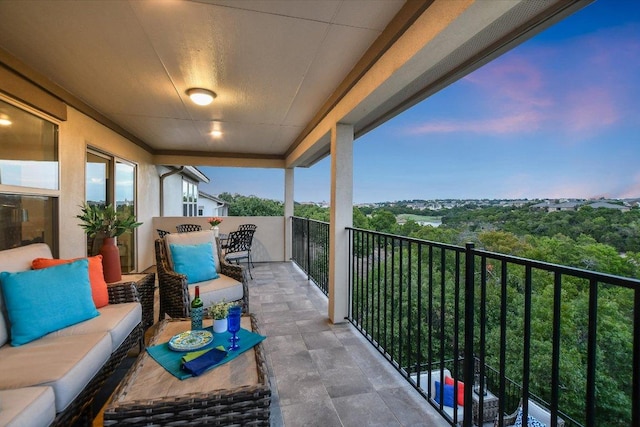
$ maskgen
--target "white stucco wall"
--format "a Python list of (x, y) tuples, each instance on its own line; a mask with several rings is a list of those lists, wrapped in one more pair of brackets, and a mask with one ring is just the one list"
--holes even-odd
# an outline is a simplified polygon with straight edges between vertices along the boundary
[[(159, 182), (163, 182), (164, 198), (162, 216), (183, 216), (183, 203), (182, 176), (179, 172), (159, 180)], [(158, 174), (160, 177), (163, 175), (172, 171), (171, 169), (161, 166), (157, 166)]]
[[(284, 228), (285, 221), (284, 217), (258, 216), (230, 216), (223, 217), (223, 221), (219, 226), (220, 233), (228, 233), (237, 229), (240, 224), (252, 223), (257, 226), (252, 246), (252, 258), (254, 262), (275, 262), (289, 260), (285, 259)], [(176, 225), (183, 223), (200, 224), (205, 229), (210, 228), (206, 217), (157, 217), (153, 219), (154, 233), (156, 228), (176, 233)], [(153, 234), (151, 241), (157, 239), (159, 235)]]
[(159, 179), (157, 169), (152, 163), (152, 156), (140, 147), (90, 118), (69, 107), (67, 121), (61, 122), (59, 126), (60, 180), (59, 222), (60, 228), (59, 248), (61, 258), (86, 256), (86, 237), (83, 230), (78, 225), (76, 216), (81, 212), (79, 207), (85, 200), (85, 172), (86, 150), (88, 146), (133, 163), (137, 164), (137, 186), (136, 197), (137, 219), (144, 224), (135, 230), (137, 241), (137, 261), (138, 271), (155, 264), (151, 237), (155, 232), (152, 222), (153, 217), (159, 215)]

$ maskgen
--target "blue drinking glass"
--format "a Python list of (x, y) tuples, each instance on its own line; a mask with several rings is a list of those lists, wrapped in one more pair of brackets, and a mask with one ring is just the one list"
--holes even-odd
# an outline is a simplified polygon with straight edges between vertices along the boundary
[(237, 350), (239, 347), (236, 334), (240, 330), (241, 318), (241, 310), (242, 310), (240, 306), (231, 306), (228, 311), (228, 331), (232, 333), (231, 344), (228, 348), (229, 351)]

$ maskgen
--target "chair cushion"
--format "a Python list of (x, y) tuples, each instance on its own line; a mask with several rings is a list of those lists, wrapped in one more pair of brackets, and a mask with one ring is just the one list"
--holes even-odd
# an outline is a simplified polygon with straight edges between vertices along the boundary
[(76, 324), (56, 331), (47, 335), (47, 337), (54, 336), (60, 337), (63, 336), (80, 335), (96, 333), (108, 332), (111, 338), (112, 344), (112, 352), (116, 350), (124, 341), (135, 327), (141, 322), (142, 314), (141, 304), (136, 302), (129, 303), (111, 304), (99, 309), (100, 316)]
[[(109, 299), (107, 287), (103, 272), (102, 255), (97, 255), (92, 257), (88, 257), (89, 269), (89, 276), (93, 300), (96, 308), (100, 308), (109, 304)], [(53, 266), (72, 262), (83, 258), (69, 259), (61, 259), (37, 258), (32, 261), (32, 269), (38, 269), (47, 268)]]
[[(42, 243), (38, 243), (21, 247), (0, 251), (0, 271), (16, 272), (29, 270), (33, 259), (39, 257), (52, 258), (51, 251), (47, 244)], [(0, 287), (0, 347), (8, 341), (9, 333), (9, 326), (7, 314), (2, 295), (1, 286)]]
[(5, 272), (0, 273), (0, 280), (11, 327), (11, 345), (16, 346), (22, 345), (57, 330), (94, 317), (99, 315), (92, 298), (88, 270), (88, 259), (83, 259), (76, 261), (40, 270), (33, 270), (13, 273)]
[(171, 268), (174, 269), (170, 244), (187, 245), (195, 245), (210, 242), (212, 243), (212, 251), (216, 272), (220, 274), (220, 265), (214, 233), (212, 230), (204, 230), (204, 231), (181, 233), (175, 233), (169, 234), (164, 237), (168, 261)]
[(10, 427), (26, 427), (47, 426), (53, 423), (56, 415), (55, 406), (55, 400), (53, 389), (47, 386), (41, 387), (27, 387), (16, 389), (4, 390), (0, 390), (0, 425)]
[(188, 284), (192, 284), (198, 282), (216, 279), (218, 275), (216, 270), (212, 252), (212, 241), (200, 244), (170, 244), (170, 248), (175, 272), (186, 275)]
[(112, 348), (110, 334), (102, 333), (57, 337), (49, 335), (19, 347), (6, 346), (0, 347), (0, 389), (4, 389), (48, 385), (53, 388), (56, 402), (56, 412), (61, 412), (74, 400), (89, 382), (100, 370), (110, 357)]
[[(239, 300), (243, 298), (243, 284), (234, 279), (224, 275), (220, 275), (218, 279), (200, 282), (197, 283), (200, 289), (200, 297), (203, 301), (203, 305), (205, 309), (223, 300), (228, 301), (226, 302)], [(190, 285), (189, 290), (191, 299), (193, 299), (195, 295), (195, 288)]]

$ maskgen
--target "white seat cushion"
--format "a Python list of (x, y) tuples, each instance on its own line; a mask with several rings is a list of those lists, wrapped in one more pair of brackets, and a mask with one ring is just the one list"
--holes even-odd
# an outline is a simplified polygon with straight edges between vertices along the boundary
[[(448, 377), (453, 378), (449, 370), (444, 368), (442, 375), (440, 370), (431, 371), (431, 384), (430, 399), (435, 403), (436, 388), (435, 383), (437, 381), (444, 384), (444, 378)], [(426, 392), (429, 392), (428, 383), (429, 385), (429, 376), (428, 371), (420, 374), (420, 388)], [(464, 406), (457, 406), (457, 421), (462, 423), (464, 416)], [(453, 407), (445, 406), (443, 404), (443, 409), (453, 420), (454, 409)], [(413, 374), (411, 378), (417, 381), (417, 375)]]
[(195, 285), (200, 286), (200, 298), (202, 299), (205, 309), (223, 300), (223, 299), (228, 302), (243, 299), (243, 284), (234, 279), (221, 274), (217, 279), (199, 282), (189, 285), (189, 293), (192, 300), (195, 296)]
[(111, 335), (112, 347), (112, 352), (117, 349), (141, 320), (142, 310), (140, 303), (135, 302), (133, 303), (110, 304), (99, 309), (100, 315), (96, 317), (59, 330), (49, 334), (46, 336), (62, 336), (81, 335), (94, 333), (107, 332)]
[(51, 386), (54, 392), (56, 412), (62, 412), (79, 394), (89, 382), (99, 371), (110, 357), (112, 351), (111, 336), (105, 332), (101, 333), (57, 337), (49, 335), (18, 347), (14, 347), (7, 345), (0, 347), (0, 389), (14, 389), (35, 386)]
[(0, 390), (0, 425), (10, 427), (37, 427), (50, 425), (54, 420), (56, 415), (55, 406), (55, 400), (53, 388), (44, 386), (42, 387), (28, 387), (16, 389), (4, 390)]

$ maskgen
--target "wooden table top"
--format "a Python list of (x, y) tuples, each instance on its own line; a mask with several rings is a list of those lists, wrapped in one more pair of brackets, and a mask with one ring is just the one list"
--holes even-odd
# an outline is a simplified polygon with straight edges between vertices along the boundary
[[(138, 358), (129, 372), (115, 392), (112, 400), (107, 406), (116, 406), (135, 401), (164, 400), (169, 398), (180, 397), (195, 393), (210, 393), (216, 390), (225, 390), (257, 385), (259, 381), (256, 361), (255, 348), (251, 348), (231, 361), (223, 364), (199, 376), (180, 380), (167, 371), (144, 351)], [(162, 321), (151, 341), (150, 345), (155, 345), (166, 342), (173, 336), (179, 333), (190, 329), (190, 321), (168, 319)], [(248, 330), (252, 330), (250, 316), (242, 316), (242, 327)], [(204, 326), (211, 326), (211, 319), (204, 319)]]

